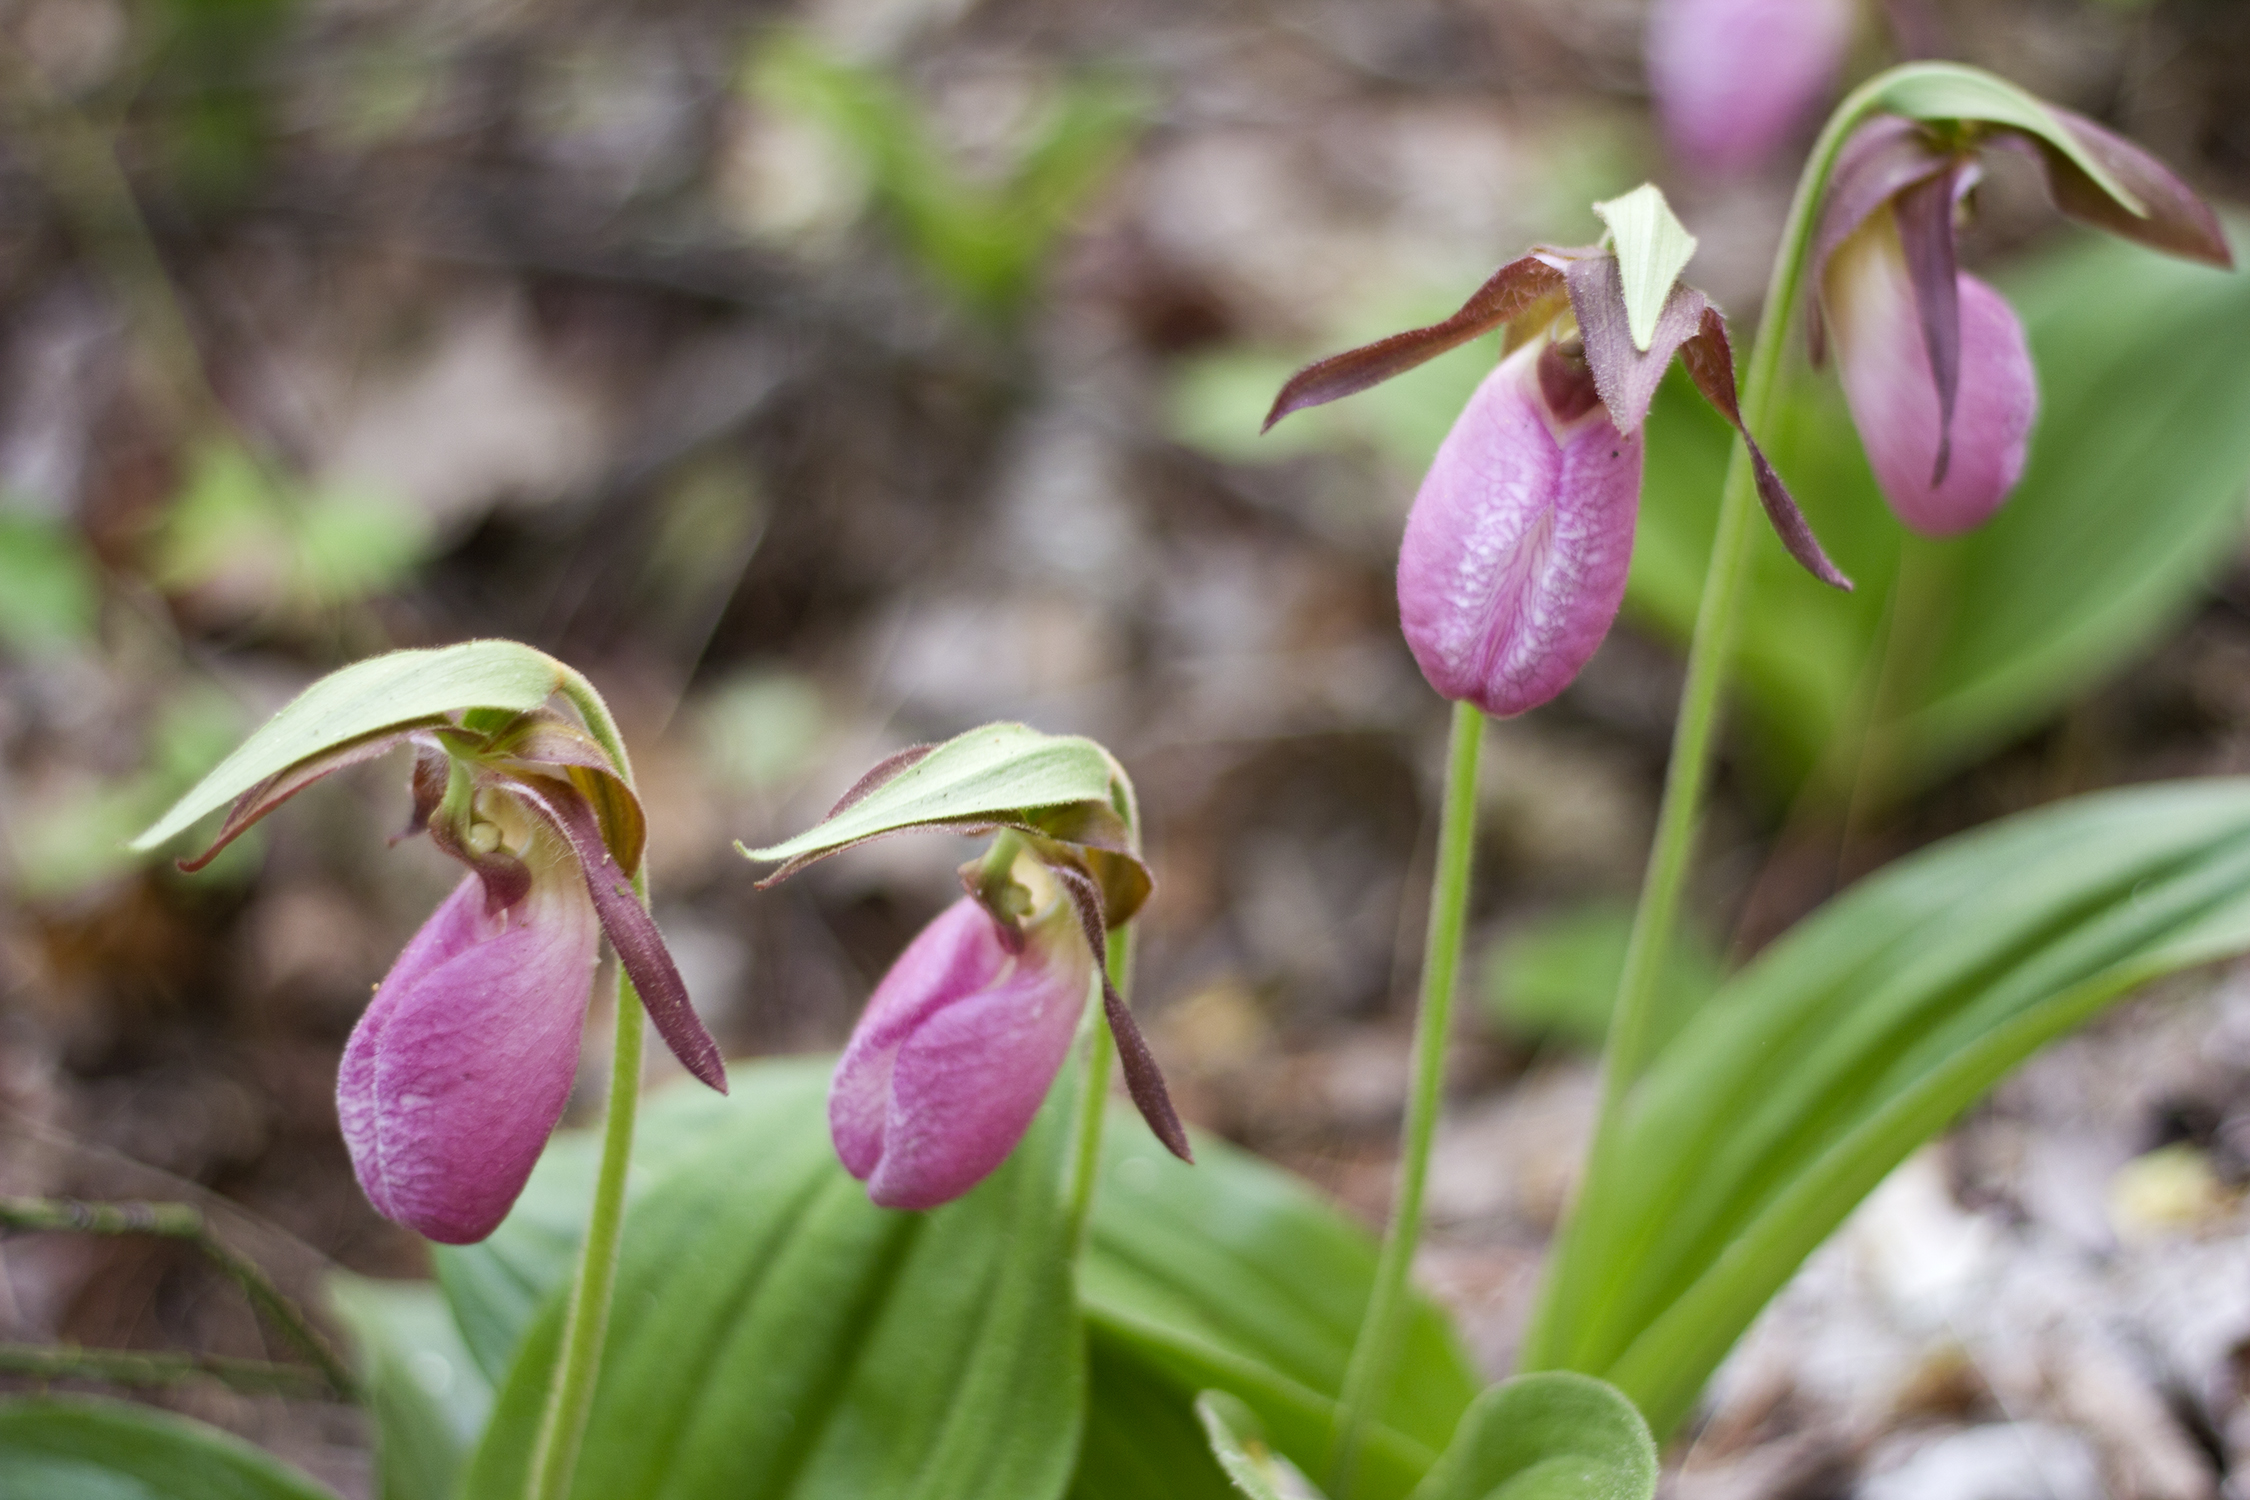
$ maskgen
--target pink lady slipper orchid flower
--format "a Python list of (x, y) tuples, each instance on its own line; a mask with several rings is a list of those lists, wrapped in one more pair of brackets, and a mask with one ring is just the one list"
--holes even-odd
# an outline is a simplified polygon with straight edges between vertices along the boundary
[(597, 744), (558, 715), (542, 710), (514, 717), (486, 733), (440, 717), (384, 731), (298, 763), (239, 797), (210, 849), (181, 867), (199, 869), (243, 831), (314, 780), (407, 743), (416, 746), (414, 833), (423, 832), (470, 871), (401, 952), (348, 1041), (338, 1079), (338, 1113), (357, 1177), (376, 1210), (442, 1243), (468, 1243), (487, 1237), (511, 1208), (564, 1108), (573, 1082), (600, 937), (606, 930), (660, 1034), (692, 1074), (724, 1093), (726, 1080), (717, 1046), (696, 1016), (660, 934), (629, 883), (646, 841), (638, 800)]
[[(1518, 715), (1550, 700), (1574, 679), (1605, 637), (1622, 603), (1640, 499), (1643, 422), (1662, 376), (1676, 353), (1713, 407), (1742, 431), (1726, 322), (1702, 293), (1673, 280), (1644, 343), (1633, 335), (1619, 259), (1605, 248), (1539, 248), (1498, 271), (1453, 318), (1312, 364), (1285, 384), (1267, 421), (1361, 390), (1487, 331), (1505, 327), (1512, 352), (1481, 384), (1434, 457), (1406, 522), (1397, 589), (1403, 633), (1425, 677), (1440, 694), (1498, 716)], [(1761, 500), (1783, 544), (1812, 574), (1835, 587), (1851, 587), (1822, 551), (1778, 475), (1745, 430)]]
[(832, 1137), (840, 1159), (881, 1207), (929, 1209), (961, 1197), (999, 1167), (1027, 1132), (1063, 1064), (1097, 979), (1130, 1094), (1160, 1141), (1184, 1161), (1194, 1159), (1164, 1081), (1124, 1001), (1102, 971), (1107, 945), (1100, 885), (1063, 845), (1006, 832), (986, 856), (961, 867), (967, 894), (932, 920), (898, 957), (873, 994), (833, 1074), (829, 1105)]
[(1650, 92), (1674, 154), (1690, 167), (1713, 176), (1735, 176), (1763, 166), (1804, 129), (1835, 92), (1850, 48), (1857, 18), (1857, 0), (1654, 0), (1648, 15), (1646, 62)]
[(1073, 904), (1052, 879), (1027, 871), (1048, 892), (1043, 903), (1014, 930), (969, 895), (959, 899), (922, 930), (878, 984), (835, 1072), (829, 1103), (832, 1134), (839, 1157), (879, 1206), (923, 1210), (958, 1198), (996, 1169), (1026, 1133), (1068, 1053), (1091, 991), (1095, 963)]
[(2062, 131), (2149, 208), (2146, 218), (2131, 214), (2053, 143), (2021, 129), (1965, 120), (1943, 130), (1903, 118), (1880, 116), (1857, 131), (1838, 157), (1815, 240), (1813, 270), (1819, 299), (1809, 326), (1816, 360), (1832, 341), (1841, 382), (1872, 468), (1887, 500), (1904, 525), (1924, 535), (1945, 537), (1988, 521), (2022, 477), (2038, 401), (2031, 349), (2020, 321), (1996, 290), (1957, 268), (1956, 217), (1979, 173), (1974, 150), (1985, 139), (2035, 153), (2063, 212), (2171, 253), (2230, 267), (2232, 255), (2210, 209), (2154, 158), (2103, 128), (2068, 111), (2046, 106)]
[(879, 1206), (908, 1210), (932, 1209), (967, 1193), (1006, 1161), (1039, 1115), (1097, 989), (1129, 1094), (1160, 1142), (1185, 1161), (1193, 1155), (1160, 1071), (1126, 1003), (1106, 971), (1109, 933), (1132, 919), (1154, 887), (1138, 848), (1130, 782), (1105, 749), (1082, 738), (1045, 736), (1022, 725), (996, 723), (937, 746), (912, 746), (878, 763), (811, 831), (747, 856), (781, 863), (762, 890), (843, 849), (915, 827), (997, 834), (983, 856), (960, 867), (966, 895), (939, 915), (907, 946), (877, 986), (833, 1074), (828, 1111), (837, 1155)]

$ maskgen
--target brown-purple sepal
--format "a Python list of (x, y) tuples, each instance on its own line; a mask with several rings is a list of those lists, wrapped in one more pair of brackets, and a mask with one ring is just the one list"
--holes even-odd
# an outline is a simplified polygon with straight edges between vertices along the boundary
[(1317, 361), (1296, 372), (1281, 388), (1260, 430), (1268, 430), (1289, 414), (1363, 391), (1479, 336), (1516, 321), (1559, 298), (1565, 291), (1563, 274), (1556, 264), (1571, 252), (1538, 251), (1501, 266), (1454, 314), (1438, 323), (1410, 330)]
[(176, 861), (180, 871), (191, 873), (201, 870), (246, 830), (302, 790), (330, 774), (372, 760), (435, 729), (451, 725), (441, 717), (392, 726), (333, 747), (298, 762), (242, 793), (234, 802), (212, 841), (200, 854)]
[(660, 1038), (693, 1076), (723, 1095), (728, 1090), (721, 1050), (691, 1006), (684, 983), (654, 921), (605, 842), (596, 810), (582, 791), (569, 780), (548, 774), (510, 778), (505, 787), (566, 841), (578, 861), (599, 920)]
[(1104, 925), (1101, 894), (1093, 878), (1083, 871), (1065, 866), (1049, 866), (1074, 904), (1101, 979), (1105, 1016), (1117, 1045), (1120, 1064), (1130, 1098), (1159, 1141), (1180, 1160), (1192, 1163), (1194, 1159), (1186, 1130), (1176, 1111), (1160, 1069), (1124, 999), (1107, 973), (1107, 934)]
[(1939, 416), (1938, 442), (1930, 488), (1941, 486), (1950, 467), (1953, 419), (1958, 400), (1961, 353), (1961, 323), (1954, 218), (1956, 168), (1951, 167), (1901, 189), (1892, 200), (1895, 221), (1938, 398)]
[(2021, 132), (2006, 132), (2002, 137), (2034, 149), (2045, 170), (2050, 193), (2058, 209), (2066, 215), (2160, 251), (2226, 269), (2234, 268), (2234, 255), (2213, 209), (2160, 160), (2133, 142), (2080, 115), (2050, 103), (2049, 111), (2070, 133), (2083, 150), (2147, 207), (2145, 218), (2121, 204), (2054, 145)]
[(1697, 332), (1708, 303), (1703, 294), (1683, 282), (1674, 282), (1658, 317), (1649, 348), (1644, 352), (1635, 346), (1630, 330), (1621, 267), (1616, 257), (1608, 254), (1571, 261), (1567, 271), (1569, 295), (1594, 381), (1615, 428), (1628, 436), (1640, 428), (1674, 354)]
[(1740, 433), (1752, 462), (1757, 494), (1774, 530), (1792, 557), (1818, 580), (1845, 591), (1852, 591), (1853, 584), (1828, 558), (1796, 503), (1741, 418), (1730, 340), (1723, 317), (1716, 308), (1705, 306), (1697, 333), (1680, 347), (1683, 362), (1700, 393)]
[[(1874, 118), (1856, 130), (1843, 147), (1825, 193), (1809, 266), (1810, 294), (1806, 329), (1814, 362), (1825, 359), (1824, 330), (1819, 298), (1827, 263), (1846, 240), (1901, 193), (1940, 177), (1950, 177), (1961, 163), (1961, 156), (1945, 147), (1923, 124), (1902, 117), (1886, 115)], [(1950, 211), (1952, 197), (1948, 191), (1946, 208)]]
[(387, 841), (392, 846), (427, 831), (432, 818), (442, 804), (450, 776), (451, 761), (439, 745), (425, 742), (416, 745), (416, 756), (410, 779), (412, 805), (407, 825)]

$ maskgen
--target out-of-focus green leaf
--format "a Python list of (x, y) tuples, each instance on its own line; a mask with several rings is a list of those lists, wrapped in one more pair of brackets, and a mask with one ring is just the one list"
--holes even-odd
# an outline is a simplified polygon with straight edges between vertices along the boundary
[(506, 640), (480, 640), (449, 647), (395, 651), (329, 673), (309, 686), (200, 781), (157, 822), (131, 841), (131, 848), (145, 852), (159, 846), (261, 782), (310, 756), (391, 727), (436, 715), (483, 707), (524, 712), (544, 704), (564, 683), (564, 669), (555, 660), (530, 647)]
[(220, 1429), (148, 1407), (97, 1398), (41, 1398), (0, 1399), (0, 1500), (337, 1500), (333, 1492)]
[(1121, 159), (1148, 112), (1140, 91), (1111, 79), (1084, 78), (1063, 85), (1042, 122), (1002, 181), (974, 181), (936, 140), (925, 115), (890, 76), (831, 57), (804, 35), (785, 33), (768, 41), (754, 57), (746, 83), (753, 97), (769, 107), (812, 118), (835, 134), (857, 155), (906, 245), (927, 270), (972, 309), (997, 318), (1013, 313), (1033, 289), (1045, 258), (1069, 220)]
[[(1493, 1019), (1515, 1034), (1539, 1038), (1551, 1037), (1582, 1048), (1597, 1048), (1604, 1039), (1622, 976), (1633, 918), (1631, 909), (1619, 903), (1603, 902), (1567, 909), (1512, 933), (1493, 947), (1485, 968), (1484, 996)], [(1656, 1051), (1719, 985), (1723, 970), (1718, 955), (1698, 931), (1684, 928), (1677, 936), (1671, 961), (1664, 967), (1650, 1046)]]
[(1524, 1349), (1525, 1368), (1574, 1368), (1609, 1379), (1634, 1399), (1659, 1433), (1677, 1425), (1728, 1348), (1806, 1256), (1894, 1166), (2037, 1048), (2152, 979), (2250, 949), (2250, 782), (2235, 779), (2165, 784), (2086, 797), (1989, 825), (1900, 861), (1834, 900), (1725, 984), (1658, 1057), (1630, 1094), (1612, 1145), (1593, 1162)]
[(72, 527), (15, 508), (0, 508), (0, 643), (19, 650), (37, 650), (87, 638), (93, 630), (99, 603), (99, 572), (89, 548)]
[(351, 604), (395, 586), (427, 551), (427, 523), (419, 513), (382, 495), (349, 489), (306, 489), (289, 486), (239, 445), (217, 441), (198, 450), (187, 481), (157, 533), (152, 560), (152, 575), (166, 588), (185, 591), (209, 590), (246, 612), (274, 609), (323, 610)]
[[(238, 742), (243, 726), (239, 704), (208, 684), (184, 686), (165, 699), (152, 717), (141, 771), (114, 781), (88, 780), (18, 807), (10, 821), (9, 844), (12, 884), (18, 895), (32, 899), (64, 898), (126, 871), (138, 863), (126, 842), (212, 767)], [(255, 870), (258, 835), (255, 831), (226, 850), (202, 874), (206, 880), (237, 883)]]
[(328, 1282), (329, 1303), (353, 1337), (375, 1427), (376, 1468), (381, 1500), (424, 1500), (451, 1495), (464, 1461), (481, 1432), (492, 1405), (492, 1386), (468, 1349), (438, 1287), (428, 1282), (375, 1280), (337, 1272)]
[(1658, 1453), (1647, 1422), (1623, 1394), (1600, 1380), (1566, 1371), (1520, 1376), (1484, 1391), (1463, 1419), (1454, 1441), (1413, 1494), (1412, 1500), (1648, 1500), (1655, 1494), (1659, 1468)]
[[(1060, 1497), (1069, 1482), (1084, 1404), (1084, 1349), (1072, 1311), (1067, 1217), (1060, 1186), (1073, 1091), (1059, 1088), (1009, 1162), (964, 1199), (924, 1215), (877, 1209), (835, 1160), (824, 1122), (825, 1067), (790, 1065), (745, 1071), (736, 1089), (759, 1102), (732, 1111), (636, 1201), (625, 1230), (610, 1331), (572, 1494), (595, 1497), (900, 1497)], [(464, 1489), (470, 1498), (518, 1496), (559, 1338), (563, 1292), (555, 1288), (519, 1348)]]
[(726, 680), (698, 702), (695, 713), (707, 764), (726, 785), (755, 794), (769, 795), (797, 783), (814, 770), (829, 729), (829, 713), (819, 685), (807, 676), (780, 670), (754, 670)]

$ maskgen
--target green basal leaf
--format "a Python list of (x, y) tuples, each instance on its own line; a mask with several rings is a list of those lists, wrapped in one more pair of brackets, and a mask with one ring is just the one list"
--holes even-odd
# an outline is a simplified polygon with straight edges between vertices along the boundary
[(0, 1401), (0, 1500), (338, 1500), (332, 1491), (218, 1428), (144, 1406), (93, 1398), (16, 1397)]
[(1697, 241), (1671, 211), (1661, 189), (1646, 183), (1626, 195), (1594, 205), (1594, 211), (1610, 230), (1621, 273), (1630, 332), (1634, 346), (1645, 354), (1651, 347), (1658, 320), (1673, 287), (1697, 248)]
[[(1274, 1450), (1302, 1468), (1318, 1468), (1327, 1462), (1339, 1420), (1338, 1403), (1330, 1393), (1310, 1389), (1250, 1357), (1179, 1329), (1114, 1309), (1088, 1304), (1085, 1313), (1090, 1341), (1108, 1341), (1114, 1351), (1178, 1389), (1183, 1406), (1200, 1389), (1223, 1389), (1237, 1396), (1259, 1417)], [(1435, 1460), (1438, 1452), (1386, 1423), (1369, 1426), (1358, 1455), (1352, 1494), (1359, 1500), (1404, 1500)]]
[(1297, 1479), (1273, 1453), (1265, 1440), (1263, 1425), (1248, 1405), (1224, 1390), (1206, 1390), (1197, 1396), (1194, 1409), (1212, 1452), (1234, 1489), (1251, 1500), (1297, 1500), (1308, 1493), (1308, 1486), (1291, 1482)]
[[(504, 1381), (523, 1335), (545, 1302), (572, 1276), (592, 1196), (601, 1146), (598, 1130), (562, 1130), (553, 1137), (512, 1210), (494, 1234), (472, 1245), (430, 1247), (438, 1281), (471, 1354), (490, 1383)], [(707, 1139), (721, 1130), (778, 1137), (824, 1128), (825, 1068), (808, 1063), (778, 1062), (733, 1069), (730, 1095), (722, 1096), (702, 1088), (668, 1087), (650, 1094), (640, 1106), (628, 1180), (629, 1203), (695, 1157)]]
[(129, 846), (139, 852), (155, 849), (265, 780), (312, 755), (393, 726), (436, 715), (483, 707), (523, 712), (541, 705), (562, 686), (565, 669), (550, 657), (527, 646), (504, 640), (477, 640), (450, 647), (396, 651), (353, 664), (317, 680), (255, 732)]
[(62, 521), (9, 505), (0, 496), (0, 642), (14, 649), (37, 652), (88, 638), (93, 630), (100, 604), (100, 568), (81, 534)]
[[(1633, 917), (1630, 906), (1606, 900), (1565, 909), (1515, 931), (1495, 945), (1485, 962), (1482, 998), (1491, 1017), (1514, 1035), (1594, 1049), (1603, 1043), (1622, 977)], [(1703, 933), (1689, 926), (1676, 934), (1670, 959), (1662, 969), (1657, 1013), (1652, 1022), (1651, 1048), (1656, 1051), (1718, 986), (1724, 970), (1719, 956)]]
[(1414, 1493), (1412, 1500), (1649, 1500), (1655, 1493), (1660, 1463), (1655, 1442), (1641, 1414), (1621, 1392), (1599, 1380), (1565, 1371), (1521, 1376), (1485, 1390), (1464, 1418), (1454, 1440)]
[[(1200, 1369), (1207, 1358), (1240, 1358), (1270, 1374), (1274, 1389), (1298, 1392), (1324, 1412), (1339, 1391), (1373, 1280), (1376, 1249), (1370, 1237), (1299, 1180), (1223, 1143), (1199, 1137), (1195, 1166), (1174, 1161), (1138, 1131), (1108, 1130), (1089, 1251), (1081, 1268), (1080, 1297), (1090, 1319), (1161, 1363)], [(1400, 1470), (1409, 1488), (1429, 1456), (1442, 1448), (1481, 1384), (1442, 1312), (1422, 1300), (1407, 1325), (1391, 1397), (1375, 1415), (1400, 1437)], [(1183, 1405), (1204, 1387), (1226, 1387), (1258, 1408), (1277, 1447), (1309, 1473), (1326, 1465), (1329, 1434), (1324, 1427), (1301, 1444), (1252, 1391), (1221, 1378), (1204, 1378), (1182, 1390)], [(1362, 1490), (1378, 1495), (1372, 1468), (1363, 1465)]]
[(492, 1406), (492, 1384), (469, 1351), (438, 1287), (426, 1282), (376, 1280), (336, 1272), (326, 1286), (331, 1307), (353, 1337), (374, 1423), (378, 1492), (383, 1500), (422, 1500), (451, 1494), (464, 1462), (482, 1430)]
[(2094, 158), (2036, 96), (1993, 74), (1958, 63), (1924, 62), (1905, 65), (1886, 75), (1875, 101), (1878, 108), (1903, 116), (1932, 122), (1972, 121), (2018, 129), (2039, 137), (2066, 156), (2117, 202), (2136, 215), (2145, 215), (2148, 207)]
[(2250, 948), (2250, 781), (2229, 779), (2156, 785), (2082, 798), (1989, 825), (1903, 860), (1835, 899), (1729, 981), (1657, 1059), (1631, 1093), (1612, 1149), (1593, 1164), (1525, 1349), (1526, 1368), (1570, 1368), (1604, 1376), (1634, 1398), (1659, 1433), (1677, 1425), (1726, 1351), (1803, 1259), (1897, 1163), (2032, 1052), (2139, 985)]
[(1088, 1330), (1089, 1381), (1086, 1423), (1068, 1500), (1236, 1500), (1237, 1491), (1215, 1459), (1193, 1409), (1184, 1402), (1176, 1385), (1097, 1330)]
[[(1290, 1175), (1216, 1140), (1197, 1140), (1197, 1166), (1175, 1163), (1120, 1112), (1105, 1136), (1103, 1173), (1079, 1277), (1091, 1376), (1084, 1448), (1070, 1492), (1080, 1500), (1219, 1500), (1230, 1492), (1201, 1435), (1191, 1404), (1201, 1390), (1223, 1387), (1252, 1404), (1283, 1453), (1308, 1472), (1324, 1463), (1341, 1379), (1373, 1279), (1376, 1246), (1363, 1230)], [(828, 1064), (823, 1060), (756, 1064), (735, 1070), (729, 1097), (672, 1088), (647, 1101), (636, 1137), (628, 1236), (673, 1188), (715, 1215), (755, 1158), (809, 1174), (833, 1172), (824, 1103)], [(487, 1369), (502, 1373), (543, 1305), (550, 1307), (571, 1273), (598, 1149), (587, 1131), (558, 1134), (510, 1217), (485, 1243), (436, 1249), (439, 1277), (469, 1345)], [(1362, 1500), (1401, 1500), (1445, 1443), (1480, 1384), (1442, 1312), (1422, 1301), (1409, 1325), (1396, 1388), (1361, 1465)], [(622, 1331), (637, 1305), (621, 1288), (615, 1326)], [(768, 1220), (790, 1212), (759, 1189)]]
[[(740, 1499), (886, 1496), (912, 1500), (1060, 1497), (1069, 1483), (1084, 1402), (1084, 1351), (1071, 1310), (1070, 1263), (1059, 1183), (1073, 1091), (1059, 1088), (1010, 1162), (966, 1198), (925, 1215), (878, 1210), (835, 1161), (825, 1126), (823, 1064), (746, 1069), (736, 1093), (751, 1102), (704, 1128), (693, 1149), (641, 1194), (627, 1220), (610, 1331), (572, 1494), (591, 1500), (621, 1495)], [(463, 1489), (467, 1497), (519, 1495), (560, 1332), (563, 1289), (555, 1287), (519, 1347)]]

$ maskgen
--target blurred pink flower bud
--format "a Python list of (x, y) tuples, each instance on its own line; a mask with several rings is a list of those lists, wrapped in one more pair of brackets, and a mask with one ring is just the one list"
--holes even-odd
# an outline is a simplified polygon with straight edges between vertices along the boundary
[(488, 1236), (513, 1204), (564, 1108), (574, 1077), (602, 927), (576, 862), (558, 838), (541, 828), (528, 834), (529, 888), (515, 903), (491, 911), (481, 876), (467, 875), (402, 951), (350, 1038), (340, 1069), (337, 1097), (341, 1126), (360, 1184), (377, 1210), (440, 1243), (467, 1243)]
[(1515, 351), (1484, 380), (1448, 434), (1424, 479), (1405, 528), (1397, 575), (1403, 634), (1428, 681), (1443, 697), (1469, 701), (1493, 715), (1518, 715), (1553, 698), (1575, 677), (1605, 636), (1621, 605), (1633, 543), (1643, 459), (1643, 435), (1619, 433), (1583, 361), (1542, 337)]
[(1993, 288), (1965, 273), (1955, 273), (1958, 303), (1958, 387), (1948, 435), (1915, 288), (1894, 216), (1879, 211), (1838, 248), (1825, 270), (1823, 291), (1841, 381), (1870, 463), (1891, 506), (1904, 524), (1928, 536), (1952, 535), (1981, 525), (2001, 505), (2022, 475), (2038, 403), (2035, 372), (2023, 327), (2007, 303)]
[(1837, 85), (1850, 46), (1855, 19), (1855, 0), (1655, 0), (1649, 14), (1645, 53), (1650, 88), (1669, 142), (1683, 162), (1713, 175), (1733, 175), (1754, 169), (1772, 158), (1828, 99)]
[(879, 983), (837, 1067), (828, 1101), (832, 1134), (840, 1160), (882, 1207), (927, 1209), (960, 1197), (998, 1167), (1024, 1135), (1060, 1069), (1088, 1000), (1094, 960), (1071, 901), (1057, 892), (1023, 927), (1022, 952), (1011, 953), (1008, 934), (976, 900), (964, 897), (934, 919), (910, 944)]

